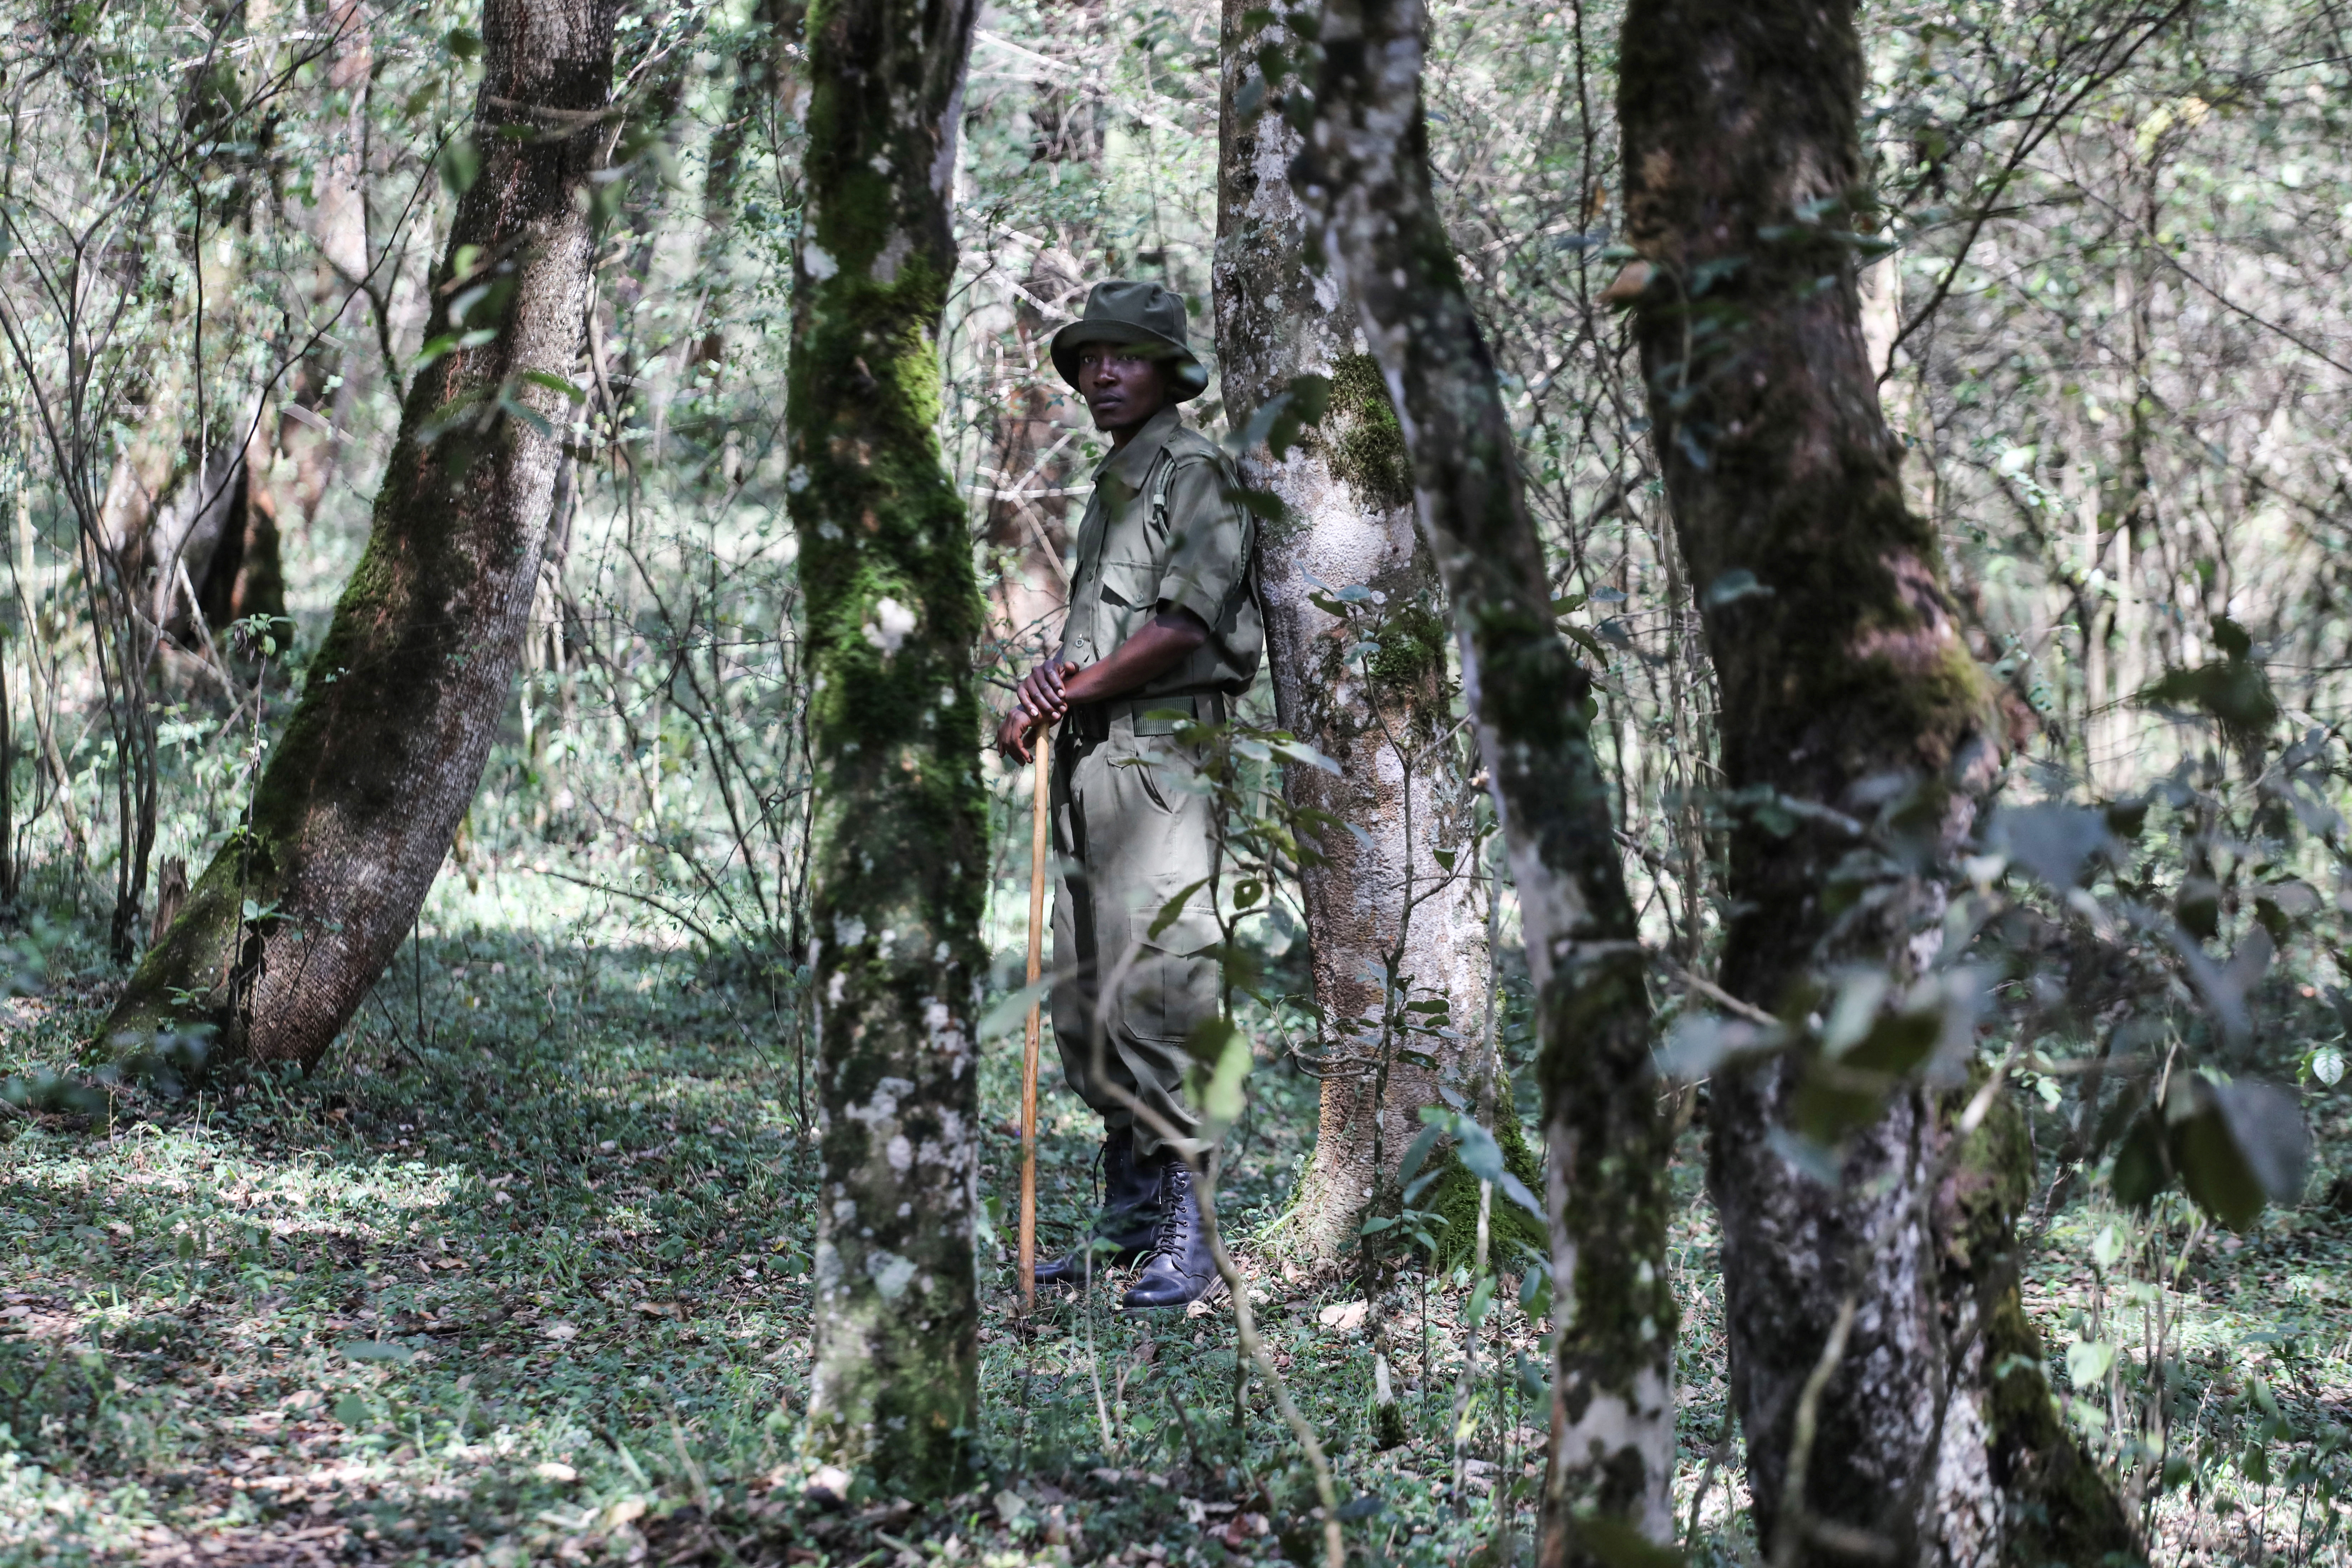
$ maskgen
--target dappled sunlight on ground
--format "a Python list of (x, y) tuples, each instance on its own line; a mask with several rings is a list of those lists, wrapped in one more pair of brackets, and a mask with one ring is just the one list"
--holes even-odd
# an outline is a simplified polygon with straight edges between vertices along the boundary
[[(688, 949), (461, 922), (444, 916), (401, 960), (324, 1069), (173, 1106), (125, 1097), (110, 1123), (13, 1114), (0, 1154), (0, 1226), (13, 1257), (0, 1297), (0, 1400), (15, 1449), (0, 1464), (0, 1558), (14, 1562), (514, 1563), (555, 1561), (1222, 1563), (1313, 1552), (1312, 1481), (1257, 1379), (1237, 1391), (1233, 1324), (1223, 1309), (1139, 1324), (1110, 1310), (1118, 1279), (1089, 1299), (1050, 1293), (1024, 1325), (1010, 1293), (1016, 1042), (985, 1052), (982, 1191), (995, 1201), (982, 1251), (985, 1477), (954, 1503), (918, 1510), (878, 1498), (831, 1514), (799, 1502), (812, 1215), (805, 1077), (761, 986)], [(1513, 1552), (1528, 1548), (1543, 1457), (1540, 1322), (1520, 1309), (1509, 1269), (1484, 1331), (1459, 1482), (1452, 1440), (1469, 1276), (1400, 1274), (1380, 1289), (1408, 1442), (1376, 1449), (1364, 1282), (1309, 1268), (1282, 1249), (1283, 1217), (1312, 1134), (1316, 1084), (1270, 1063), (1260, 1070), (1222, 1198), (1274, 1360), (1334, 1458), (1355, 1539), (1389, 1563), (1462, 1562), (1509, 1528)], [(2164, 1490), (2148, 1508), (2167, 1563), (2248, 1562), (2257, 1536), (2297, 1562), (2336, 1561), (2335, 1503), (2287, 1480), (2352, 1411), (2352, 1223), (2317, 1197), (2243, 1240), (2202, 1235), (2163, 1302), (2176, 1378), (2195, 1388), (2201, 1482)], [(2156, 1298), (2116, 1259), (2189, 1240), (2186, 1221), (2153, 1226), (2105, 1209), (2096, 1191), (2056, 1215), (2028, 1269), (2027, 1291), (2071, 1416), (2110, 1460), (2135, 1438)], [(1671, 1264), (1683, 1304), (1677, 1513), (1727, 1563), (1746, 1528), (1738, 1444), (1726, 1433), (1720, 1292), (1696, 1128), (1682, 1140)], [(1066, 1244), (1091, 1194), (1094, 1125), (1048, 1071), (1041, 1154), (1041, 1247)], [(105, 994), (73, 986), (12, 1010), (0, 1071), (64, 1065)], [(2069, 1390), (2091, 1343), (2115, 1346), (2114, 1378)], [(2277, 1420), (2266, 1458), (2249, 1458), (2248, 1432)]]

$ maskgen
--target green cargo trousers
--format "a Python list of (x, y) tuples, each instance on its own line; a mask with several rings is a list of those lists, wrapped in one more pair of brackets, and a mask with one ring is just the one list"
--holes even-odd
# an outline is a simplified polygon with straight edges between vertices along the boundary
[[(1206, 794), (1187, 787), (1195, 775), (1185, 748), (1171, 734), (1136, 734), (1136, 719), (1113, 704), (1114, 715), (1089, 738), (1075, 721), (1056, 738), (1050, 796), (1055, 849), (1061, 870), (1055, 904), (1053, 1023), (1066, 1081), (1111, 1129), (1132, 1128), (1138, 1154), (1156, 1155), (1166, 1140), (1111, 1089), (1123, 1089), (1190, 1138), (1199, 1123), (1182, 1094), (1189, 1032), (1218, 1011), (1219, 969), (1215, 958), (1192, 956), (1219, 941), (1212, 884), (1193, 889), (1181, 915), (1153, 937), (1151, 928), (1167, 901), (1217, 873), (1213, 803)], [(1106, 999), (1102, 988), (1116, 977), (1117, 992)], [(1147, 718), (1147, 731), (1165, 724)]]

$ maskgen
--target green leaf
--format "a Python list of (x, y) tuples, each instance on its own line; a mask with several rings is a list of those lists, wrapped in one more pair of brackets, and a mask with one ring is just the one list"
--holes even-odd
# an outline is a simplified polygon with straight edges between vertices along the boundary
[(1736, 568), (1718, 576), (1704, 594), (1702, 602), (1707, 609), (1717, 609), (1747, 598), (1772, 595), (1775, 590), (1759, 580), (1753, 571), (1744, 568)]
[(1559, 630), (1576, 643), (1606, 663), (1610, 657), (1609, 650), (1590, 632), (1575, 625), (1562, 622), (1559, 626)]
[(2262, 666), (2241, 658), (2233, 658), (2192, 668), (2170, 671), (2139, 693), (2142, 703), (2161, 709), (2196, 708), (2218, 720), (2225, 730), (2242, 739), (2257, 738), (2269, 731), (2278, 718), (2279, 709)]
[(2116, 1351), (2114, 1345), (2102, 1342), (2078, 1342), (2067, 1347), (2066, 1363), (2069, 1378), (2076, 1390), (2086, 1390), (2103, 1382), (2115, 1363)]
[(1666, 1042), (1654, 1052), (1654, 1068), (1659, 1076), (1689, 1084), (1703, 1080), (1726, 1061), (1760, 1057), (1780, 1047), (1786, 1038), (1785, 1030), (1767, 1029), (1746, 1020), (1703, 1013), (1684, 1013), (1669, 1029)]
[(499, 400), (499, 406), (509, 415), (527, 425), (542, 438), (552, 438), (554, 432), (552, 426), (542, 415), (509, 396), (501, 395)]
[(1941, 1012), (1905, 1011), (1879, 1015), (1867, 1032), (1843, 1058), (1843, 1065), (1853, 1068), (1900, 1076), (1927, 1061), (1942, 1037), (1943, 1018)]
[(411, 363), (412, 374), (428, 367), (457, 348), (459, 342), (455, 334), (441, 333), (424, 343)]
[(452, 137), (438, 159), (439, 171), (454, 195), (463, 196), (478, 176), (480, 166), (479, 153), (471, 140), (463, 136)]
[(1215, 1033), (1222, 1032), (1224, 1037), (1204, 1082), (1199, 1067), (1189, 1076), (1194, 1079), (1195, 1100), (1202, 1114), (1204, 1136), (1213, 1141), (1239, 1120), (1245, 1104), (1244, 1083), (1255, 1064), (1249, 1038), (1226, 1019), (1209, 1019), (1195, 1027), (1186, 1044), (1197, 1061), (1205, 1061), (1203, 1051)]
[(1423, 1128), (1408, 1146), (1400, 1165), (1397, 1179), (1401, 1184), (1410, 1184), (1433, 1150), (1444, 1133), (1443, 1126), (1432, 1124)]
[(2272, 1201), (2288, 1205), (2299, 1200), (2307, 1179), (2311, 1138), (2298, 1101), (2292, 1092), (2253, 1079), (2215, 1079), (2208, 1085), (2232, 1142), (2254, 1179)]
[[(2235, 1142), (2219, 1103), (2202, 1080), (2191, 1079), (2187, 1092), (2168, 1094), (2168, 1152), (2186, 1192), (2200, 1207), (2229, 1229), (2243, 1232), (2256, 1223), (2265, 1204), (2264, 1188)], [(2173, 1115), (2174, 1102), (2180, 1099), (2193, 1102), (2185, 1115)]]
[(347, 1427), (357, 1430), (372, 1426), (373, 1419), (373, 1412), (368, 1404), (355, 1393), (346, 1393), (338, 1399), (332, 1408), (334, 1418)]
[(1514, 1350), (1514, 1377), (1519, 1391), (1537, 1409), (1545, 1408), (1549, 1397), (1549, 1380), (1541, 1363), (1528, 1358), (1523, 1351)]
[(404, 1364), (413, 1359), (413, 1352), (396, 1342), (382, 1341), (354, 1341), (342, 1343), (337, 1347), (340, 1353), (353, 1361)]
[(2125, 1247), (2125, 1238), (2117, 1226), (2111, 1224), (2103, 1228), (2094, 1240), (2092, 1249), (2094, 1259), (2102, 1269), (2112, 1268), (2116, 1259), (2122, 1256)]
[(1548, 1227), (1549, 1217), (1542, 1201), (1514, 1173), (1506, 1170), (1496, 1181), (1497, 1190), (1540, 1225)]
[(1028, 1013), (1033, 1005), (1038, 1005), (1049, 995), (1056, 978), (1048, 974), (1017, 991), (1002, 997), (983, 1013), (975, 1028), (975, 1039), (984, 1041), (1025, 1026)]
[(1503, 1153), (1493, 1134), (1469, 1116), (1456, 1116), (1452, 1130), (1457, 1141), (1456, 1158), (1479, 1181), (1498, 1184), (1506, 1173)]
[(1307, 743), (1287, 736), (1283, 736), (1268, 742), (1268, 750), (1275, 755), (1286, 761), (1297, 763), (1315, 767), (1334, 776), (1340, 776), (1342, 770), (1337, 762)]
[(561, 394), (572, 402), (585, 402), (587, 395), (586, 392), (564, 377), (549, 372), (534, 370), (523, 373), (520, 379), (527, 383), (539, 385)]
[(2046, 885), (2062, 894), (2078, 884), (2087, 865), (2095, 858), (2111, 854), (2114, 841), (2107, 814), (2101, 810), (2047, 803), (2000, 810), (1988, 832), (1989, 842)]
[(1213, 877), (1199, 879), (1186, 886), (1164, 903), (1147, 932), (1147, 940), (1156, 941), (1182, 916), (1186, 905), (1194, 895), (1215, 880)]
[(2116, 1152), (2111, 1180), (2116, 1201), (2129, 1207), (2144, 1211), (2170, 1183), (2170, 1170), (2166, 1158), (2161, 1127), (2154, 1112), (2144, 1112), (2134, 1120)]

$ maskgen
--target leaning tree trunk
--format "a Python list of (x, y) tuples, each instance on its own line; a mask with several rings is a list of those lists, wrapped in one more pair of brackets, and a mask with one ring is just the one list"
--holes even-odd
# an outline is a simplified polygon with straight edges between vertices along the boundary
[(1538, 996), (1555, 1289), (1556, 1366), (1543, 1549), (1545, 1563), (1633, 1560), (1630, 1533), (1664, 1541), (1675, 1456), (1673, 1373), (1677, 1310), (1664, 1266), (1671, 1129), (1651, 1075), (1646, 978), (1610, 814), (1610, 793), (1591, 747), (1590, 683), (1556, 629), (1542, 549), (1526, 509), (1506, 411), (1432, 188), (1420, 86), (1426, 16), (1418, 0), (1329, 0), (1321, 26), (1324, 58), (1311, 153), (1299, 171), (1326, 255), (1341, 275), (1387, 383), (1411, 457), (1418, 515), (1448, 590), (1470, 710), (1503, 826)]
[[(1945, 590), (1939, 540), (1906, 505), (1862, 332), (1854, 260), (1855, 205), (1867, 195), (1857, 130), (1864, 63), (1850, 0), (1633, 0), (1623, 25), (1620, 95), (1631, 264), (1607, 296), (1633, 307), (1659, 460), (1717, 674), (1726, 794), (1791, 805), (1735, 823), (1722, 984), (1748, 1002), (1801, 1019), (1832, 965), (1870, 964), (1905, 984), (1935, 950), (1947, 894), (1936, 868), (1966, 832), (2000, 760), (1996, 720)], [(1955, 1152), (1949, 1104), (1915, 1079), (1895, 1082), (1882, 1113), (1840, 1145), (1838, 1180), (1820, 1183), (1782, 1153), (1817, 1064), (1786, 1056), (1716, 1074), (1710, 1094), (1711, 1185), (1721, 1220), (1732, 1391), (1744, 1427), (1756, 1523), (1774, 1562), (2093, 1563), (2134, 1547), (2116, 1501), (2051, 1416), (2037, 1342), (2018, 1306), (2008, 1212), (2021, 1165), (1996, 1136)], [(1811, 1423), (1799, 1417), (1816, 1370), (1828, 1372)]]
[[(1471, 841), (1470, 793), (1449, 744), (1443, 610), (1434, 561), (1414, 529), (1412, 471), (1379, 367), (1365, 349), (1353, 304), (1306, 258), (1307, 215), (1288, 178), (1302, 142), (1265, 83), (1255, 52), (1283, 31), (1251, 26), (1255, 0), (1224, 0), (1218, 248), (1213, 276), (1220, 374), (1229, 422), (1237, 427), (1303, 374), (1328, 378), (1332, 400), (1319, 426), (1277, 460), (1263, 447), (1242, 457), (1244, 481), (1281, 500), (1285, 515), (1262, 531), (1260, 570), (1276, 710), (1283, 726), (1339, 764), (1339, 773), (1293, 763), (1284, 776), (1291, 805), (1328, 815), (1301, 880), (1325, 1067), (1318, 1135), (1292, 1234), (1314, 1256), (1333, 1259), (1350, 1248), (1379, 1177), (1393, 1173), (1448, 1068), (1458, 1079), (1470, 1068), (1488, 979)], [(1389, 1001), (1381, 977), (1391, 961), (1416, 999), (1445, 999), (1459, 1039), (1381, 1039)], [(1352, 625), (1313, 602), (1353, 584), (1373, 591)], [(1438, 1060), (1437, 1072), (1397, 1055), (1402, 1045)], [(1368, 632), (1380, 652), (1349, 658)]]
[(374, 530), (310, 665), (305, 692), (257, 784), (246, 823), (219, 851), (162, 942), (148, 952), (106, 1026), (110, 1039), (199, 1022), (220, 1026), (226, 1044), (263, 1061), (317, 1062), (407, 934), (478, 784), (520, 654), (583, 331), (592, 248), (588, 180), (604, 157), (617, 0), (485, 0), (483, 74), (474, 120), (479, 174), (460, 197), (435, 286), (426, 341), (494, 330), (492, 342), (452, 350), (415, 376), (374, 511)]
[(978, 927), (989, 873), (972, 655), (982, 617), (964, 507), (940, 459), (939, 331), (956, 258), (950, 208), (961, 90), (977, 0), (818, 0), (807, 17), (811, 58), (804, 211), (795, 280), (788, 421), (792, 498), (815, 674), (811, 734), (821, 798), (814, 848), (824, 1201), (819, 1207), (809, 1446), (814, 1455), (908, 1496), (954, 1492), (969, 1477), (979, 1415), (973, 1220), (979, 1133), (972, 1007), (985, 970)]

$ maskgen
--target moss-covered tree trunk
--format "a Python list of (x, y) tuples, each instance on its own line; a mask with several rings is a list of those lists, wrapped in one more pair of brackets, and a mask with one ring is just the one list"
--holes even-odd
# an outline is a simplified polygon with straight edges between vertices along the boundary
[[(1629, 243), (1641, 254), (1610, 292), (1633, 307), (1658, 456), (1721, 689), (1722, 768), (1733, 798), (1798, 803), (1738, 818), (1731, 843), (1733, 910), (1719, 978), (1735, 995), (1798, 1018), (1814, 1010), (1829, 967), (1859, 963), (1906, 979), (1935, 952), (1947, 894), (1935, 868), (1966, 831), (2000, 762), (1994, 717), (1945, 589), (1939, 541), (1906, 504), (1864, 344), (1856, 285), (1854, 213), (1866, 194), (1857, 130), (1864, 65), (1850, 0), (1633, 0), (1623, 26), (1620, 100)], [(1781, 1152), (1810, 1065), (1785, 1057), (1716, 1075), (1710, 1090), (1711, 1185), (1722, 1223), (1732, 1392), (1744, 1427), (1755, 1519), (1775, 1562), (2095, 1563), (2132, 1543), (2114, 1501), (2053, 1423), (2011, 1273), (2008, 1180), (1979, 1158), (1948, 1158), (1949, 1109), (1916, 1080), (1897, 1089), (1876, 1121), (1843, 1141), (1838, 1179), (1820, 1182)], [(1799, 1404), (1850, 1300), (1851, 1333), (1822, 1393), (1809, 1448), (1799, 1439)]]
[[(1435, 563), (1414, 527), (1412, 476), (1378, 365), (1365, 350), (1353, 305), (1306, 256), (1307, 216), (1287, 174), (1302, 142), (1264, 84), (1255, 51), (1285, 32), (1249, 26), (1256, 0), (1224, 0), (1218, 248), (1213, 274), (1220, 376), (1229, 420), (1238, 425), (1304, 374), (1328, 378), (1332, 402), (1319, 426), (1276, 461), (1264, 447), (1241, 458), (1244, 482), (1280, 498), (1286, 515), (1264, 527), (1259, 552), (1270, 670), (1281, 724), (1340, 764), (1339, 774), (1295, 764), (1284, 775), (1290, 804), (1333, 819), (1317, 838), (1323, 861), (1301, 878), (1326, 1068), (1318, 1131), (1291, 1234), (1311, 1253), (1329, 1259), (1350, 1248), (1375, 1183), (1375, 1144), (1391, 1173), (1419, 1130), (1418, 1109), (1438, 1103), (1437, 1074), (1397, 1054), (1403, 1046), (1468, 1072), (1485, 1003), (1488, 970), (1469, 841), (1471, 796), (1453, 746), (1439, 743), (1448, 728), (1443, 612)], [(1417, 1036), (1382, 1043), (1383, 973), (1392, 955), (1416, 999), (1446, 999), (1460, 1042)], [(1313, 602), (1353, 584), (1376, 594), (1349, 623)], [(1387, 1057), (1382, 1116), (1374, 1120), (1375, 1067)], [(1369, 631), (1381, 649), (1368, 659), (1346, 654)]]
[(972, 1225), (979, 1126), (973, 1010), (985, 963), (978, 930), (988, 869), (971, 656), (982, 616), (964, 508), (940, 461), (939, 328), (955, 263), (950, 209), (959, 101), (976, 0), (817, 0), (807, 17), (812, 83), (789, 395), (790, 488), (815, 669), (812, 740), (819, 780), (814, 920), (819, 938), (821, 1196), (809, 1442), (814, 1455), (908, 1496), (955, 1491), (966, 1479), (977, 1415), (977, 1306)]
[(1589, 682), (1556, 629), (1541, 546), (1526, 510), (1507, 414), (1433, 193), (1420, 90), (1425, 14), (1417, 0), (1330, 0), (1324, 12), (1318, 118), (1301, 175), (1326, 256), (1339, 273), (1388, 385), (1411, 457), (1416, 508), (1451, 602), (1466, 699), (1504, 829), (1538, 1005), (1557, 1306), (1554, 1402), (1543, 1552), (1547, 1563), (1593, 1561), (1628, 1530), (1665, 1540), (1675, 1452), (1672, 1379), (1676, 1311), (1664, 1265), (1669, 1126), (1649, 1068), (1649, 998), (1603, 778), (1591, 742)]
[(405, 937), (477, 787), (520, 653), (583, 326), (590, 261), (589, 176), (603, 160), (617, 0), (485, 0), (483, 69), (471, 134), (478, 172), (457, 203), (425, 336), (449, 350), (414, 377), (377, 500), (372, 535), (310, 667), (303, 697), (271, 752), (243, 826), (218, 852), (163, 941), (148, 952), (106, 1026), (109, 1038), (143, 1037), (178, 1023), (210, 1022), (253, 1058), (316, 1063)]

